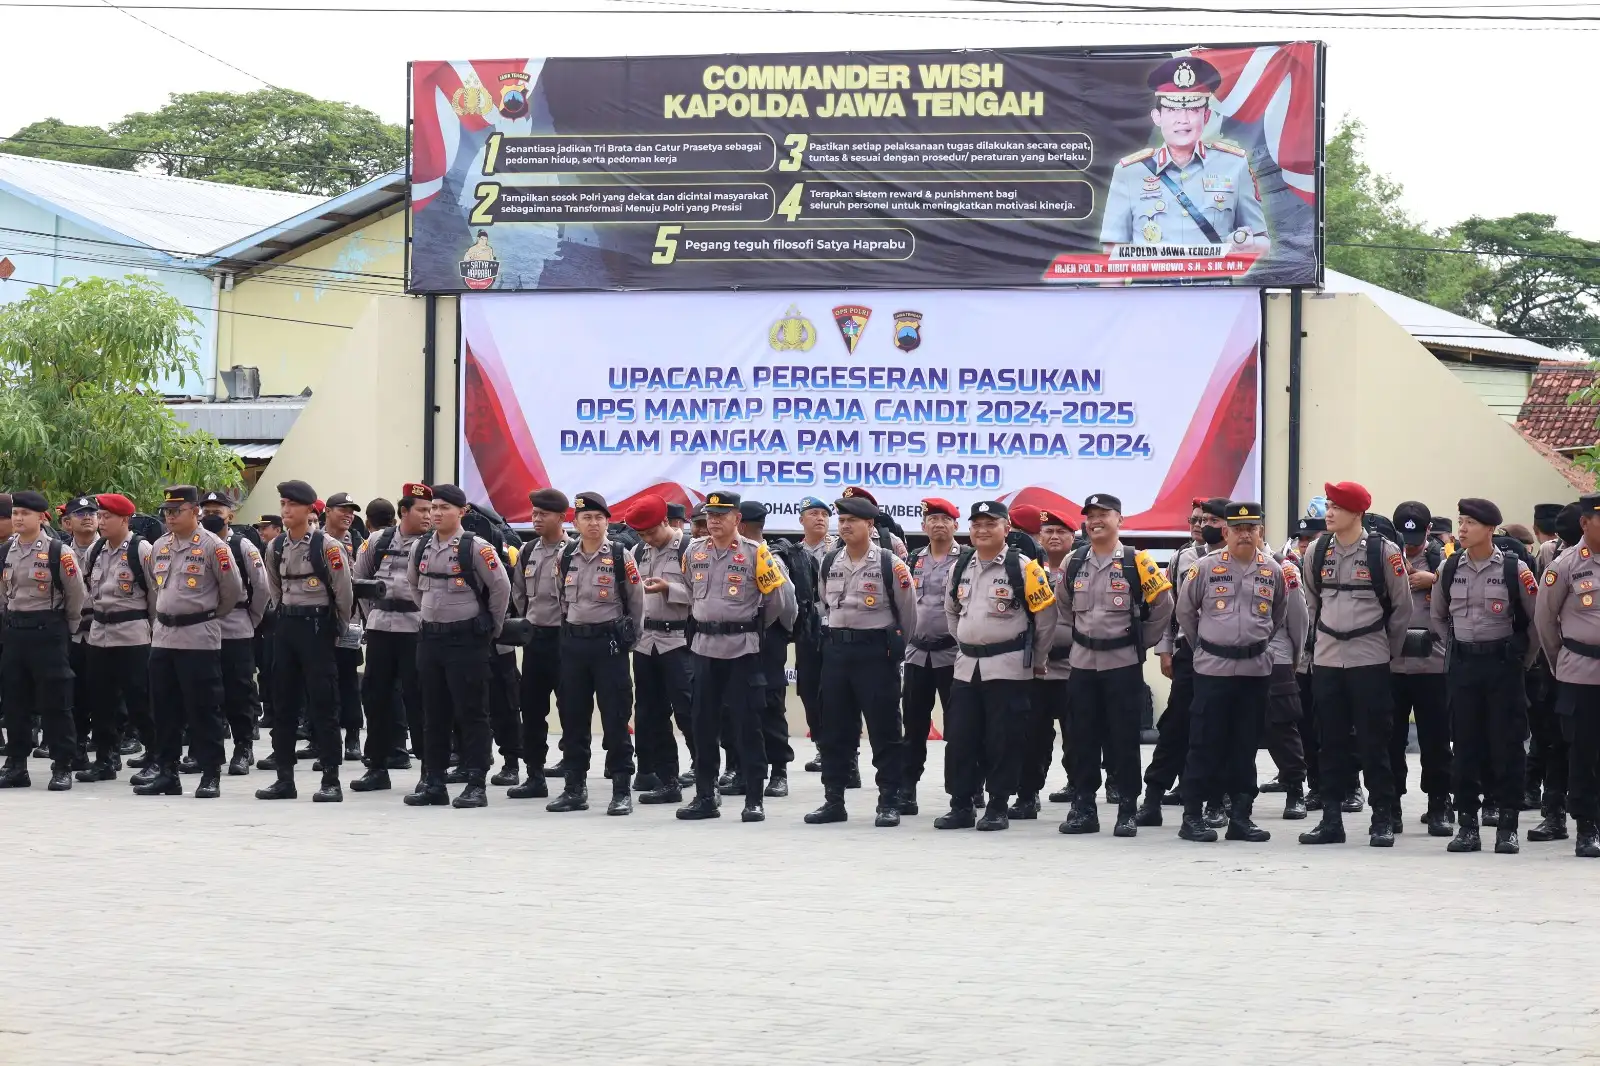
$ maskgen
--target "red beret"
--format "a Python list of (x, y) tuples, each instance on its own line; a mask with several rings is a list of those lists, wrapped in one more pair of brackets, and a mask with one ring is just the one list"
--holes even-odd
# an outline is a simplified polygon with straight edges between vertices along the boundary
[(325, 501), (319, 498), (314, 501), (313, 508), (316, 514), (324, 514), (326, 507)]
[(921, 501), (922, 507), (922, 513), (924, 517), (934, 514), (942, 514), (954, 519), (959, 519), (959, 511), (953, 503), (941, 498), (926, 498)]
[(1039, 509), (1041, 531), (1045, 525), (1056, 525), (1064, 527), (1069, 531), (1073, 531), (1074, 527), (1061, 512), (1047, 509)]
[(875, 496), (865, 489), (857, 486), (850, 486), (845, 488), (841, 494), (842, 498), (849, 498), (862, 499), (874, 505), (878, 505)]
[(630, 528), (639, 531), (652, 529), (662, 524), (666, 519), (666, 503), (659, 495), (647, 494), (637, 498), (629, 508), (625, 521)]
[(420, 483), (406, 483), (402, 488), (401, 497), (410, 497), (417, 500), (430, 501), (432, 497), (432, 490), (428, 485)]
[(1324, 492), (1330, 503), (1350, 512), (1363, 513), (1369, 509), (1372, 501), (1371, 493), (1363, 486), (1351, 480), (1337, 483), (1325, 483)]
[(1040, 509), (1035, 505), (1023, 503), (1010, 507), (1010, 521), (1014, 526), (1031, 535), (1036, 535), (1041, 531), (1042, 522)]
[(136, 508), (132, 501), (122, 494), (99, 494), (95, 498), (99, 508), (122, 517), (132, 517), (136, 512)]

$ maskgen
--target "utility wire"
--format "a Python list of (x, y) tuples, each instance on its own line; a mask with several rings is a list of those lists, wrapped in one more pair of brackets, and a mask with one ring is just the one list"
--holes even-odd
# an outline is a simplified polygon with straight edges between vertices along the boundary
[(106, 7), (118, 11), (142, 25), (197, 53), (270, 88), (275, 89), (279, 87), (227, 60), (221, 58), (178, 36), (134, 14), (128, 8), (120, 7), (109, 0), (99, 0)]
[[(201, 305), (179, 304), (188, 309), (210, 313), (228, 314), (240, 317), (247, 317), (298, 324), (353, 330), (353, 326), (255, 313), (216, 308)], [(44, 282), (18, 282), (31, 287), (35, 286), (52, 289), (58, 289), (66, 287), (60, 284)]]
[[(348, 173), (360, 176), (369, 174), (368, 168), (322, 164), (299, 164), (276, 160), (265, 160), (222, 155), (178, 152), (155, 146), (133, 147), (114, 144), (96, 144), (12, 135), (0, 137), (0, 142), (9, 142), (127, 153), (135, 155), (150, 155), (178, 159), (186, 159), (249, 165), (290, 172), (311, 171)], [(380, 176), (381, 172), (360, 178), (364, 182)], [(47, 161), (64, 162), (43, 157), (25, 157), (43, 159)]]

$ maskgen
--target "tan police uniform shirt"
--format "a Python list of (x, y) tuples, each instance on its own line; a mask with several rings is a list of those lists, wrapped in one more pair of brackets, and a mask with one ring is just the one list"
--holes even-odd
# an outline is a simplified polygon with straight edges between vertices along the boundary
[[(157, 616), (152, 633), (152, 648), (182, 650), (221, 650), (222, 620), (243, 598), (242, 586), (228, 546), (208, 530), (198, 526), (192, 535), (182, 537), (170, 532), (155, 540), (148, 577), (157, 585), (156, 611)], [(213, 611), (217, 616), (207, 622), (184, 626), (169, 626), (161, 620), (162, 616), (178, 617)]]
[(158, 586), (153, 578), (151, 562), (154, 548), (150, 542), (141, 540), (137, 557), (147, 588), (141, 588), (134, 578), (129, 553), (133, 538), (129, 533), (114, 547), (106, 541), (92, 570), (86, 572), (86, 583), (92, 611), (104, 615), (143, 610), (144, 618), (112, 623), (93, 621), (88, 637), (90, 646), (109, 648), (150, 645)]
[[(1459, 552), (1447, 598), (1436, 582), (1429, 616), (1434, 634), (1442, 641), (1453, 634), (1454, 640), (1477, 644), (1504, 640), (1513, 637), (1517, 598), (1530, 629), (1536, 628), (1536, 604), (1537, 580), (1526, 564), (1517, 559), (1515, 588), (1506, 588), (1503, 552), (1497, 546), (1484, 561), (1473, 560), (1464, 550)], [(1530, 631), (1525, 665), (1531, 665), (1539, 644), (1536, 633)]]
[[(1181, 596), (1185, 577), (1189, 570), (1207, 550), (1203, 544), (1192, 541), (1177, 550), (1170, 559), (1165, 570), (1167, 580), (1173, 587), (1174, 603)], [(1154, 649), (1157, 654), (1175, 654), (1178, 639), (1181, 635), (1175, 618), (1163, 629), (1161, 637)]]
[[(1037, 622), (1040, 627), (1053, 627), (1053, 637), (1047, 654), (1047, 670), (1044, 680), (1067, 680), (1071, 675), (1070, 656), (1072, 645), (1070, 616), (1064, 612), (1062, 602), (1057, 598), (1052, 607), (1040, 613)], [(1047, 559), (1041, 566), (1053, 591), (1071, 555), (1070, 549), (1059, 566), (1051, 564)]]
[[(1023, 583), (1023, 599), (1019, 604), (1005, 565), (1006, 554), (1014, 549), (1007, 546), (987, 562), (974, 553), (945, 601), (947, 624), (959, 640), (953, 678), (970, 683), (976, 674), (980, 680), (1030, 680), (1047, 667), (1049, 649), (1056, 635), (1052, 621), (1057, 603), (1044, 568), (1036, 561), (1019, 553)], [(1029, 613), (1034, 614), (1035, 629), (1030, 666), (1022, 649), (977, 658), (961, 650), (960, 645), (976, 646), (1007, 643), (1026, 633)]]
[[(1108, 556), (1089, 550), (1077, 577), (1069, 583), (1064, 569), (1055, 589), (1056, 598), (1062, 602), (1078, 635), (1098, 639), (1117, 639), (1131, 634), (1132, 612), (1137, 610), (1140, 597), (1149, 605), (1149, 616), (1143, 623), (1144, 648), (1154, 647), (1167, 629), (1175, 606), (1170, 583), (1145, 550), (1134, 553), (1134, 568), (1140, 584), (1130, 588), (1124, 574), (1123, 557), (1132, 550), (1118, 543)], [(1076, 642), (1071, 651), (1070, 664), (1073, 669), (1110, 670), (1139, 664), (1139, 650), (1132, 646), (1097, 652)]]
[[(1266, 677), (1272, 673), (1271, 638), (1287, 617), (1287, 586), (1282, 566), (1273, 558), (1258, 549), (1251, 560), (1241, 560), (1226, 548), (1205, 555), (1189, 567), (1175, 610), (1180, 629), (1193, 648), (1195, 673), (1215, 677)], [(1213, 653), (1205, 645), (1239, 648), (1260, 644), (1262, 649), (1250, 659), (1234, 659)]]
[(760, 632), (713, 634), (697, 631), (690, 646), (693, 653), (715, 659), (729, 659), (759, 653), (762, 633), (781, 617), (784, 602), (780, 592), (786, 581), (765, 543), (738, 536), (727, 549), (720, 548), (708, 537), (692, 540), (688, 550), (689, 585), (693, 602), (692, 613), (697, 623), (723, 623), (744, 622), (760, 618)]
[[(241, 586), (248, 599), (222, 620), (222, 640), (227, 641), (252, 639), (272, 599), (272, 591), (266, 572), (265, 562), (260, 551), (250, 539), (241, 535), (239, 543), (244, 570), (248, 572), (248, 586), (245, 590), (245, 574), (241, 571)], [(237, 557), (234, 561), (238, 567), (239, 561)]]
[(1600, 650), (1600, 558), (1582, 541), (1577, 545), (1561, 552), (1550, 564), (1543, 575), (1536, 603), (1535, 619), (1538, 641), (1558, 681), (1572, 684), (1600, 685), (1600, 657), (1586, 656), (1563, 646), (1563, 640), (1570, 640)]
[[(640, 637), (633, 650), (642, 655), (662, 653), (686, 647), (688, 638), (681, 626), (691, 616), (692, 600), (688, 578), (680, 562), (680, 553), (687, 563), (687, 548), (692, 538), (686, 531), (674, 531), (667, 544), (658, 549), (642, 542), (634, 551), (635, 561), (640, 574), (643, 605), (642, 616), (645, 622), (654, 621), (678, 623), (679, 627), (670, 632), (651, 629), (642, 623)], [(667, 590), (664, 594), (643, 591), (643, 581), (656, 577), (666, 582)]]
[[(1426, 589), (1410, 589), (1412, 615), (1408, 631), (1427, 630), (1430, 638), (1430, 653), (1427, 657), (1398, 655), (1391, 662), (1391, 673), (1407, 675), (1430, 675), (1443, 674), (1445, 667), (1445, 642), (1442, 636), (1433, 630), (1431, 623), (1431, 609), (1433, 594), (1437, 589), (1436, 584)], [(1426, 545), (1422, 545), (1414, 556), (1408, 554), (1409, 548), (1403, 554), (1408, 576), (1413, 572), (1433, 573), (1428, 564)]]
[(478, 596), (463, 575), (463, 566), (471, 566), (487, 598), (491, 624), (488, 635), (499, 636), (510, 602), (510, 582), (492, 545), (475, 538), (474, 550), (466, 560), (460, 558), (461, 530), (442, 540), (437, 532), (428, 532), (421, 559), (415, 564), (407, 563), (411, 585), (418, 590), (419, 618), (420, 622), (441, 623), (466, 621), (478, 617), (481, 607)]
[[(1390, 664), (1400, 653), (1406, 631), (1412, 620), (1412, 603), (1403, 557), (1398, 546), (1384, 539), (1379, 553), (1380, 573), (1368, 574), (1367, 533), (1363, 533), (1352, 545), (1344, 546), (1331, 534), (1327, 534), (1329, 545), (1321, 574), (1313, 572), (1314, 541), (1301, 572), (1314, 625), (1320, 623), (1340, 632), (1350, 632), (1382, 620), (1381, 604), (1370, 582), (1385, 582), (1393, 608), (1386, 628), (1348, 640), (1340, 640), (1318, 626), (1314, 649), (1314, 665), (1329, 668), (1349, 668)], [(1335, 584), (1358, 587), (1351, 589), (1332, 588)]]
[(286, 531), (268, 545), (266, 560), (272, 598), (283, 607), (332, 607), (334, 624), (341, 630), (350, 622), (353, 603), (353, 589), (343, 545), (335, 538), (326, 534), (321, 538), (323, 554), (332, 595), (312, 564), (311, 551), (316, 531), (310, 531), (296, 540)]
[(547, 628), (560, 626), (563, 614), (559, 573), (559, 556), (572, 539), (564, 535), (552, 545), (542, 538), (525, 543), (520, 550), (517, 566), (512, 576), (513, 600), (517, 613), (533, 625)]
[(1286, 612), (1283, 623), (1273, 634), (1269, 651), (1272, 666), (1296, 665), (1302, 656), (1309, 630), (1309, 611), (1306, 604), (1301, 574), (1298, 565), (1289, 559), (1283, 559), (1280, 563), (1284, 578)]
[[(379, 545), (389, 537), (389, 529), (380, 530), (363, 542), (358, 551), (353, 569), (356, 579), (382, 581), (385, 586), (383, 599), (416, 605), (417, 598), (410, 571), (409, 560), (419, 539), (429, 533), (405, 534), (397, 527), (392, 527), (395, 533), (386, 548)], [(416, 634), (420, 627), (419, 611), (391, 610), (378, 607), (374, 601), (368, 610), (365, 628), (371, 631), (398, 634)]]
[[(76, 560), (79, 572), (84, 575), (87, 593), (87, 581), (88, 559), (95, 543), (101, 539), (96, 534), (87, 543), (81, 544), (74, 537), (66, 542), (66, 547), (70, 549)], [(92, 624), (93, 594), (87, 594), (85, 600), (85, 604), (77, 626), (71, 637), (71, 643), (86, 643)]]
[(952, 544), (945, 557), (935, 559), (927, 548), (919, 549), (910, 567), (915, 600), (915, 620), (907, 644), (905, 663), (935, 669), (953, 666), (958, 654), (954, 646), (931, 652), (916, 648), (911, 641), (931, 641), (950, 636), (949, 619), (946, 610), (949, 583), (954, 563), (961, 551), (959, 545)]
[(12, 536), (3, 574), (0, 574), (0, 585), (7, 613), (61, 611), (69, 634), (81, 616), (87, 596), (77, 558), (67, 545), (62, 545), (59, 565), (61, 589), (57, 589), (48, 564), (51, 539), (41, 530), (39, 536), (24, 544), (19, 533)]
[(565, 622), (574, 625), (596, 625), (619, 621), (626, 615), (638, 624), (643, 615), (644, 607), (640, 573), (630, 550), (623, 548), (619, 558), (608, 538), (593, 553), (585, 552), (580, 539), (571, 554), (560, 590)]
[(883, 560), (886, 549), (873, 543), (860, 559), (851, 559), (847, 547), (838, 551), (828, 573), (818, 575), (819, 599), (824, 625), (829, 629), (878, 630), (898, 630), (903, 633), (916, 622), (916, 600), (910, 572), (903, 561), (890, 552), (890, 570), (886, 588)]

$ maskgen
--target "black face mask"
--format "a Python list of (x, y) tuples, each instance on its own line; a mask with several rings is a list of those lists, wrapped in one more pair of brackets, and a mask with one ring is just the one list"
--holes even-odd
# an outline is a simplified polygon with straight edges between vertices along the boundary
[(1201, 533), (1202, 539), (1207, 546), (1214, 548), (1219, 546), (1223, 543), (1224, 537), (1224, 532), (1221, 528), (1208, 525), (1201, 527)]

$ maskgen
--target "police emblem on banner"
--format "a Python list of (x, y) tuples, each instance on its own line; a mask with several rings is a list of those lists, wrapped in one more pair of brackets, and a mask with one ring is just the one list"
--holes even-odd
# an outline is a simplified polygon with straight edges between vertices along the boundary
[(486, 230), (478, 230), (475, 242), (465, 253), (459, 265), (461, 276), (466, 287), (473, 290), (485, 290), (493, 287), (498, 275), (499, 266), (494, 249), (490, 246)]
[(492, 101), (489, 93), (476, 78), (471, 78), (451, 95), (451, 107), (457, 115), (463, 117), (485, 115), (492, 107)]
[(811, 321), (801, 315), (797, 305), (791, 304), (785, 315), (773, 324), (768, 333), (769, 346), (776, 351), (809, 351), (816, 344), (816, 331)]
[(854, 305), (844, 305), (833, 308), (833, 315), (849, 354), (853, 354), (867, 325), (872, 313), (871, 309), (864, 306)]
[(526, 116), (530, 109), (529, 86), (530, 79), (527, 72), (514, 72), (500, 75), (501, 88), (498, 111), (505, 118), (515, 120)]
[(908, 352), (915, 350), (921, 344), (920, 329), (922, 314), (914, 311), (899, 311), (894, 313), (895, 326), (894, 324), (893, 343), (896, 348)]

